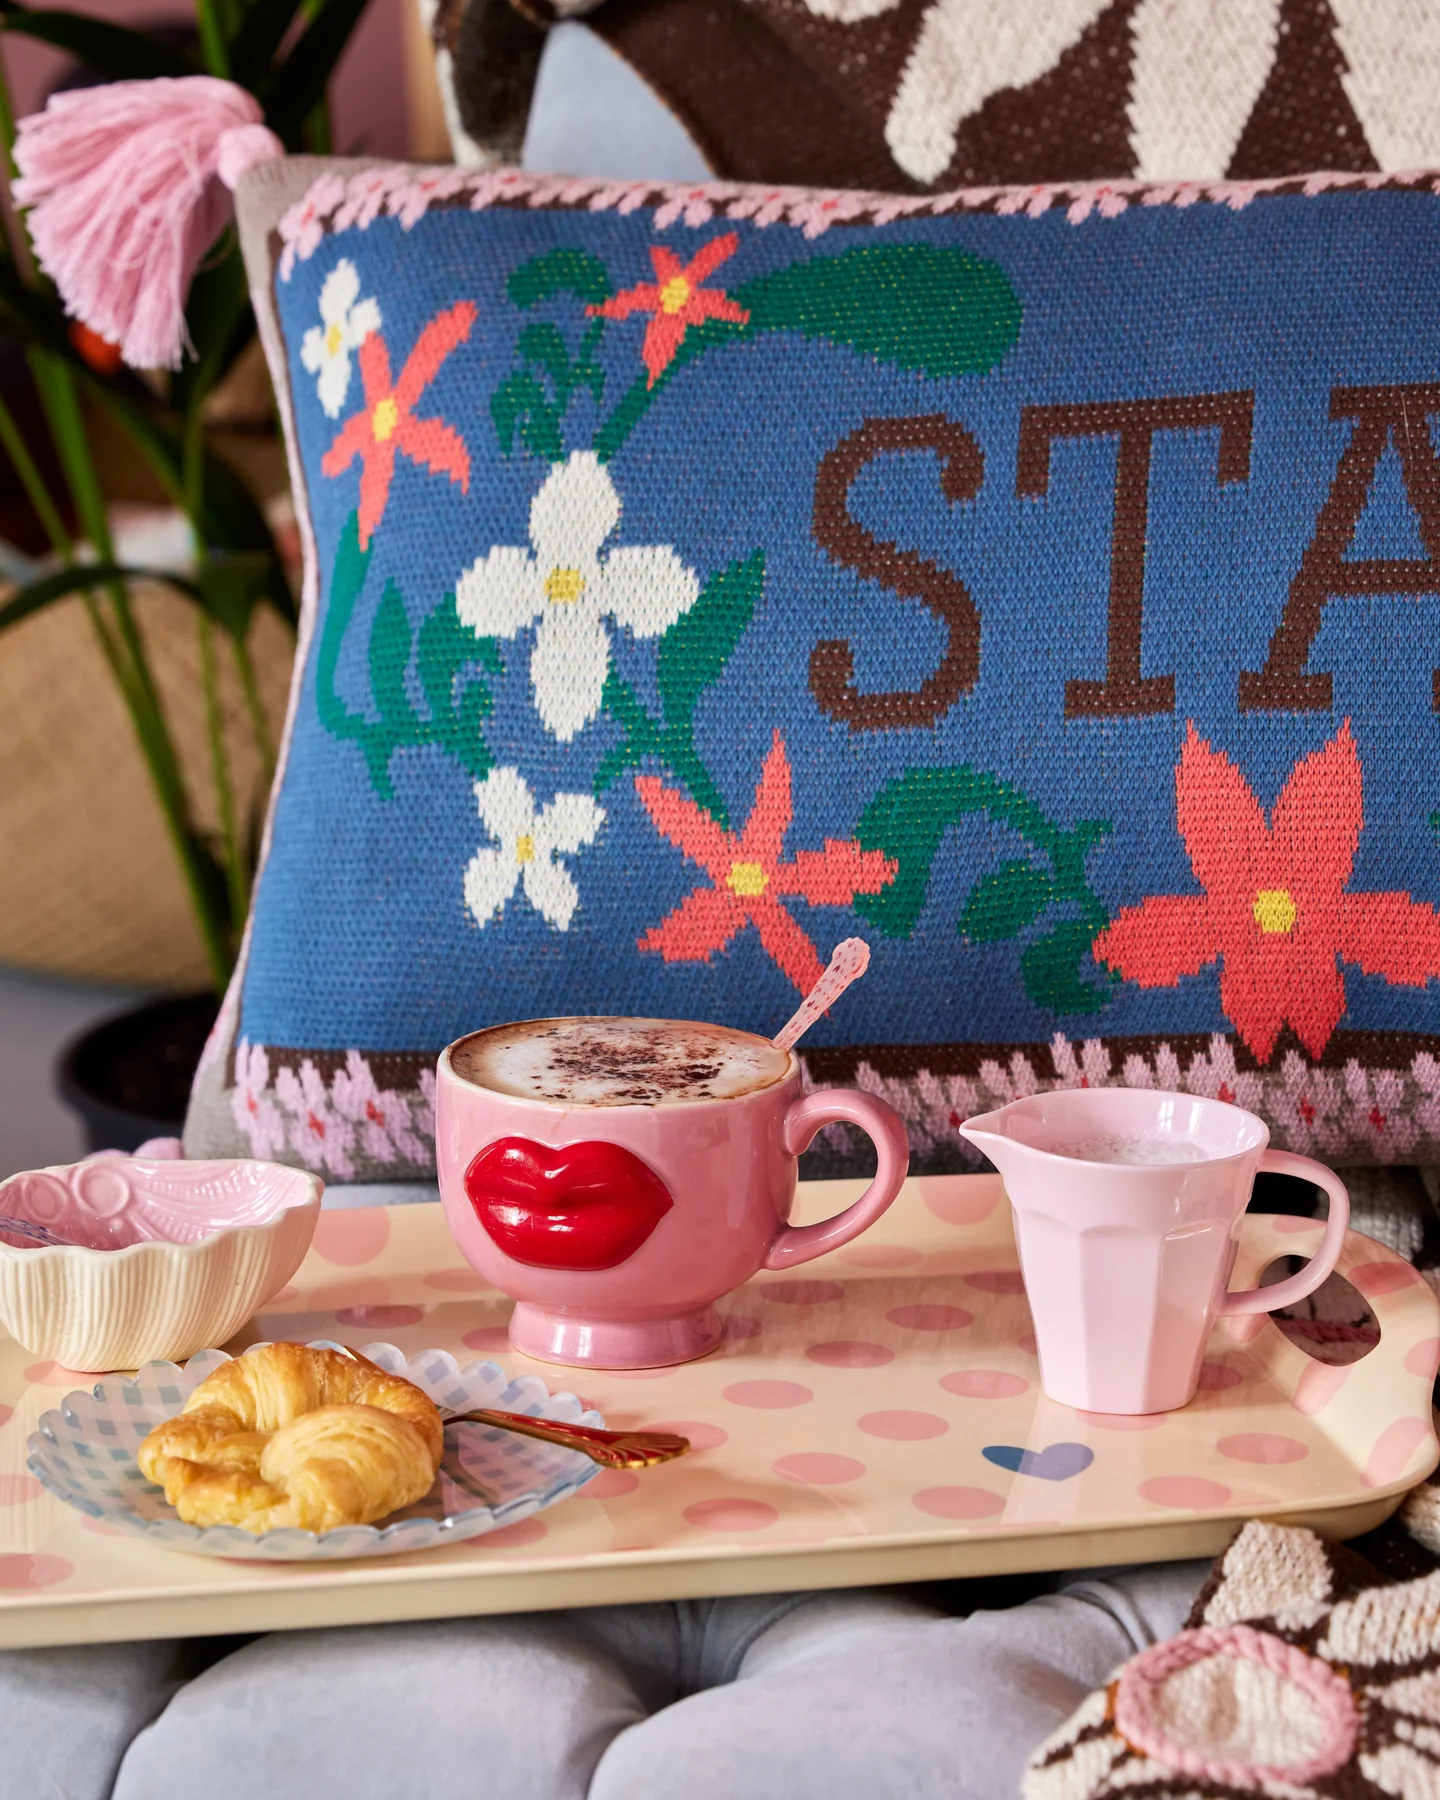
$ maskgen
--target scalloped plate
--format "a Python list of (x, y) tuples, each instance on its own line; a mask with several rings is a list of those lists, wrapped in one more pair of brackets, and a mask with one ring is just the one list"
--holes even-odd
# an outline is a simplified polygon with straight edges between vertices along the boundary
[[(233, 1526), (198, 1527), (181, 1521), (160, 1490), (146, 1481), (136, 1462), (137, 1447), (154, 1426), (179, 1412), (190, 1393), (229, 1356), (217, 1349), (205, 1349), (183, 1366), (161, 1361), (145, 1364), (134, 1377), (107, 1377), (89, 1393), (74, 1391), (42, 1416), (28, 1443), (28, 1467), (48, 1492), (91, 1517), (167, 1548), (234, 1559), (264, 1561), (333, 1560), (397, 1554), (465, 1541), (518, 1521), (576, 1493), (598, 1470), (587, 1456), (494, 1428), (471, 1424), (446, 1427), (443, 1460), (430, 1493), (383, 1524), (341, 1527), (319, 1535), (291, 1527), (255, 1535)], [(433, 1348), (408, 1359), (394, 1344), (365, 1345), (362, 1352), (388, 1371), (414, 1382), (444, 1410), (496, 1408), (573, 1423), (604, 1425), (603, 1417), (567, 1392), (553, 1393), (534, 1375), (512, 1381), (498, 1365), (480, 1360), (461, 1367), (450, 1353)], [(316, 1340), (316, 1347), (338, 1347), (333, 1340)]]

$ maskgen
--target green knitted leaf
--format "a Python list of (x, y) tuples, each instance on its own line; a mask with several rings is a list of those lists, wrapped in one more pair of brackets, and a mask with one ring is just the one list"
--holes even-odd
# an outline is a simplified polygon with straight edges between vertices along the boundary
[(1032, 1001), (1057, 1013), (1091, 1013), (1102, 1008), (1110, 998), (1105, 990), (1080, 979), (1079, 964), (1088, 953), (1094, 933), (1091, 926), (1083, 920), (1067, 920), (1026, 947), (1020, 958), (1022, 980), (1027, 994)]
[(611, 296), (613, 289), (607, 269), (597, 257), (583, 250), (567, 248), (553, 251), (531, 259), (518, 267), (508, 279), (507, 292), (510, 299), (518, 307), (529, 308), (560, 293), (569, 293), (589, 304), (600, 304)]
[(666, 719), (672, 724), (691, 721), (700, 694), (717, 679), (751, 620), (763, 586), (764, 554), (758, 550), (748, 559), (732, 563), (708, 579), (693, 607), (664, 634), (657, 655), (657, 683)]
[(1053, 897), (1053, 883), (1047, 875), (1030, 862), (1014, 859), (981, 877), (967, 896), (958, 927), (962, 935), (975, 942), (990, 942), (1012, 939), (1039, 917)]
[(1023, 310), (1011, 283), (997, 264), (957, 250), (916, 244), (857, 248), (832, 256), (820, 254), (735, 289), (734, 298), (751, 313), (748, 330), (791, 330), (844, 345), (904, 368), (939, 377), (981, 373), (995, 366), (1017, 340)]

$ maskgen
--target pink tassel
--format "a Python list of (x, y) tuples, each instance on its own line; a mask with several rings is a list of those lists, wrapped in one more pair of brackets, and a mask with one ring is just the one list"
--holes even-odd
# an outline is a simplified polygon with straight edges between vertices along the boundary
[(56, 284), (69, 315), (111, 343), (118, 344), (124, 361), (135, 368), (178, 368), (189, 343), (183, 310), (195, 269), (232, 214), (231, 190), (248, 168), (284, 153), (282, 143), (263, 124), (260, 106), (246, 91), (218, 78), (198, 76), (125, 82), (52, 95), (44, 112), (19, 121), (15, 154), (21, 177), (14, 186), (15, 200), (28, 211), (28, 226), (40, 265)]

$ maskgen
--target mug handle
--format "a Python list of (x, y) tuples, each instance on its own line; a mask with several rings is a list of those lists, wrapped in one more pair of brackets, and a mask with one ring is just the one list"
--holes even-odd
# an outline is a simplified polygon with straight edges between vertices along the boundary
[(1323, 1187), (1330, 1197), (1329, 1214), (1320, 1246), (1311, 1260), (1298, 1273), (1275, 1285), (1227, 1293), (1217, 1310), (1217, 1316), (1253, 1315), (1286, 1307), (1314, 1292), (1336, 1267), (1349, 1224), (1349, 1202), (1346, 1188), (1333, 1171), (1308, 1157), (1266, 1149), (1259, 1160), (1258, 1171), (1292, 1175)]
[(907, 1130), (896, 1112), (882, 1100), (856, 1089), (819, 1090), (789, 1106), (781, 1126), (783, 1146), (790, 1155), (801, 1155), (824, 1125), (842, 1120), (857, 1125), (875, 1143), (878, 1159), (876, 1176), (859, 1200), (834, 1217), (804, 1227), (782, 1226), (768, 1248), (762, 1267), (773, 1270), (797, 1266), (850, 1241), (876, 1221), (896, 1198), (908, 1172), (909, 1148)]

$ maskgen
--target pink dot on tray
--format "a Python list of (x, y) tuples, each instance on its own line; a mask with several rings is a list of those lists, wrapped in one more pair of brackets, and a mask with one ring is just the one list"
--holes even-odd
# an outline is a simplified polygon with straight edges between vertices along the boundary
[(843, 1455), (819, 1452), (803, 1452), (782, 1456), (772, 1464), (775, 1472), (785, 1478), (811, 1485), (826, 1486), (850, 1482), (861, 1478), (866, 1472), (866, 1466), (856, 1459)]
[(1195, 1510), (1218, 1507), (1228, 1504), (1232, 1500), (1231, 1490), (1219, 1483), (1198, 1476), (1172, 1475), (1151, 1478), (1140, 1483), (1137, 1491), (1142, 1498), (1154, 1504), (1176, 1509)]
[(413, 1325), (422, 1322), (425, 1312), (420, 1306), (397, 1304), (363, 1304), (340, 1309), (335, 1315), (338, 1322), (348, 1326), (395, 1328)]
[(1220, 1439), (1216, 1446), (1219, 1453), (1232, 1460), (1257, 1464), (1283, 1464), (1302, 1460), (1310, 1454), (1308, 1446), (1292, 1437), (1274, 1433), (1257, 1432), (1234, 1434)]
[(722, 1318), (723, 1341), (730, 1342), (746, 1341), (761, 1334), (763, 1330), (762, 1322), (753, 1318), (736, 1314), (724, 1314)]
[(949, 1423), (938, 1415), (916, 1410), (897, 1409), (872, 1412), (861, 1417), (857, 1422), (860, 1430), (871, 1436), (896, 1441), (916, 1441), (944, 1435), (949, 1429)]
[(0, 1590), (13, 1591), (44, 1588), (64, 1581), (74, 1573), (74, 1565), (62, 1557), (39, 1554), (0, 1555)]
[(994, 1399), (1011, 1397), (1025, 1392), (1031, 1383), (1024, 1377), (1001, 1370), (969, 1369), (950, 1373), (940, 1377), (939, 1385), (948, 1392), (965, 1398)]
[(940, 1304), (911, 1304), (892, 1309), (886, 1315), (888, 1322), (905, 1329), (934, 1332), (963, 1329), (973, 1323), (974, 1315), (963, 1308)]
[(424, 1285), (445, 1292), (471, 1293), (485, 1290), (489, 1284), (474, 1270), (467, 1268), (451, 1268), (432, 1272), (423, 1277)]
[(43, 1490), (39, 1481), (27, 1474), (0, 1474), (0, 1506), (11, 1506), (23, 1504), (39, 1497)]
[(1420, 1444), (1428, 1438), (1429, 1420), (1413, 1416), (1394, 1420), (1377, 1438), (1361, 1475), (1362, 1484), (1368, 1488), (1387, 1485), (1400, 1478)]
[(1414, 1267), (1405, 1262), (1373, 1261), (1351, 1269), (1348, 1274), (1349, 1281), (1365, 1297), (1382, 1296), (1414, 1284), (1422, 1279)]
[(620, 1497), (636, 1490), (640, 1485), (639, 1476), (626, 1470), (602, 1469), (579, 1490), (579, 1497), (583, 1499), (602, 1500)]
[(1018, 1268), (1000, 1268), (974, 1271), (965, 1277), (966, 1283), (977, 1290), (994, 1294), (1024, 1294), (1023, 1276)]
[(538, 1542), (547, 1536), (548, 1528), (544, 1520), (538, 1517), (531, 1516), (511, 1525), (497, 1529), (474, 1540), (474, 1544), (495, 1547), (519, 1547)]
[(798, 1383), (771, 1379), (758, 1379), (733, 1384), (722, 1390), (722, 1397), (734, 1405), (762, 1409), (790, 1408), (806, 1404), (813, 1399), (813, 1390)]
[(385, 1208), (364, 1208), (322, 1210), (316, 1222), (311, 1248), (328, 1262), (345, 1267), (357, 1266), (376, 1260), (386, 1247), (390, 1236), (390, 1218)]
[(894, 1360), (895, 1352), (884, 1345), (861, 1340), (834, 1340), (812, 1345), (805, 1352), (807, 1359), (821, 1365), (838, 1368), (867, 1368), (885, 1366)]
[(1440, 1365), (1440, 1338), (1428, 1337), (1413, 1345), (1404, 1357), (1404, 1366), (1407, 1371), (1428, 1380), (1433, 1380)]
[(1207, 1359), (1201, 1365), (1197, 1387), (1200, 1392), (1227, 1390), (1241, 1384), (1244, 1378), (1241, 1370), (1228, 1363)]
[(861, 1242), (844, 1247), (838, 1253), (840, 1260), (855, 1267), (884, 1270), (906, 1267), (922, 1261), (922, 1252), (906, 1246), (881, 1243), (871, 1244)]
[(646, 1421), (646, 1429), (674, 1433), (689, 1439), (692, 1451), (697, 1452), (718, 1448), (729, 1441), (729, 1432), (709, 1422), (679, 1419), (654, 1422)]
[(509, 1337), (508, 1328), (502, 1325), (476, 1328), (462, 1335), (460, 1342), (464, 1347), (483, 1353), (503, 1352), (509, 1350)]
[(989, 1490), (964, 1486), (937, 1486), (915, 1493), (912, 1502), (916, 1509), (931, 1516), (949, 1519), (975, 1519), (993, 1517), (1002, 1511), (1005, 1503), (1001, 1496)]
[(814, 1305), (828, 1303), (843, 1298), (845, 1289), (841, 1283), (818, 1280), (787, 1280), (767, 1284), (755, 1290), (763, 1299), (787, 1305)]
[(778, 1510), (767, 1503), (740, 1497), (719, 1497), (694, 1503), (684, 1509), (684, 1518), (693, 1525), (706, 1529), (724, 1532), (750, 1532), (764, 1529), (776, 1523), (780, 1516)]

